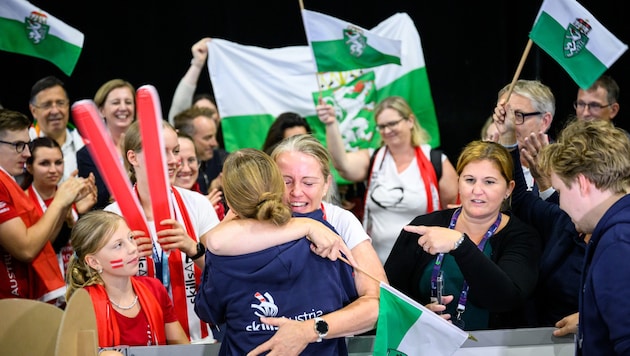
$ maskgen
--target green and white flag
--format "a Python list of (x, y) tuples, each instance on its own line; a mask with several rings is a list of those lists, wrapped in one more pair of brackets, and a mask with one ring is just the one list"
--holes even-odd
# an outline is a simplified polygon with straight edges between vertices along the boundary
[(313, 52), (318, 72), (345, 71), (357, 69), (370, 68), (386, 64), (401, 64), (401, 41), (380, 36), (360, 27), (333, 17), (320, 13), (303, 9), (302, 14), (306, 35)]
[(533, 42), (539, 46), (561, 65), (581, 88), (587, 89), (626, 51), (628, 47), (607, 30), (597, 19), (575, 0), (545, 0), (542, 5), (529, 36)]
[(277, 116), (284, 112), (295, 112), (306, 118), (318, 139), (325, 144), (325, 128), (316, 115), (315, 108), (321, 91), (323, 100), (335, 106), (346, 149), (355, 150), (359, 148), (380, 146), (381, 140), (373, 118), (373, 111), (377, 102), (389, 96), (398, 95), (407, 100), (420, 124), (431, 136), (430, 145), (439, 147), (440, 141), (438, 126), (419, 35), (411, 18), (406, 13), (398, 13), (385, 20), (371, 31), (381, 36), (400, 40), (403, 48), (400, 65), (389, 65), (343, 72), (314, 73), (313, 57), (309, 46), (296, 46), (270, 49), (242, 45), (216, 38), (209, 42), (208, 68), (222, 122), (225, 145), (228, 151), (246, 147), (261, 148), (270, 125)]
[(416, 302), (391, 286), (381, 282), (380, 286), (380, 306), (373, 352), (374, 355), (408, 356), (442, 356), (453, 355), (468, 338), (468, 334), (425, 307)]
[(0, 50), (31, 56), (43, 59), (53, 63), (69, 76), (72, 74), (82, 49), (84, 36), (81, 32), (67, 25), (53, 16), (24, 0), (1, 0), (0, 5)]

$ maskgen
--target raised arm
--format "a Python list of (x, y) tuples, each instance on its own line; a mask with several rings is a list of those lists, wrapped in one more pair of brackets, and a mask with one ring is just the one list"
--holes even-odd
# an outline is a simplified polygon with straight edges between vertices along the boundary
[(191, 47), (192, 57), (189, 68), (178, 84), (176, 88), (168, 115), (168, 119), (169, 123), (174, 124), (174, 118), (177, 114), (190, 107), (192, 104), (193, 97), (197, 86), (198, 80), (207, 60), (208, 54), (207, 42), (211, 40), (210, 36), (201, 39)]
[(368, 149), (362, 149), (352, 152), (346, 152), (343, 140), (336, 117), (334, 107), (328, 104), (321, 103), (315, 107), (320, 121), (326, 125), (326, 139), (327, 147), (332, 159), (333, 165), (344, 179), (355, 182), (360, 182), (367, 179), (368, 171), (370, 160), (370, 154)]

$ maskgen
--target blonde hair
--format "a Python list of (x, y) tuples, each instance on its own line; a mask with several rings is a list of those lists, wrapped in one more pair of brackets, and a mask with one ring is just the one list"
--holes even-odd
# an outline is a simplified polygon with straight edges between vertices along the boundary
[[(508, 150), (498, 143), (487, 141), (476, 140), (471, 142), (465, 146), (460, 155), (457, 162), (456, 169), (457, 174), (460, 176), (467, 165), (471, 163), (486, 160), (491, 162), (499, 171), (501, 175), (505, 180), (507, 187), (513, 179), (514, 162)], [(502, 210), (508, 210), (511, 204), (511, 197), (505, 200), (502, 205)]]
[(74, 251), (69, 261), (67, 269), (66, 278), (67, 289), (66, 294), (66, 300), (69, 300), (74, 291), (80, 288), (96, 284), (103, 284), (103, 281), (97, 271), (90, 267), (85, 260), (86, 256), (97, 252), (104, 247), (108, 239), (117, 229), (121, 222), (125, 222), (122, 217), (114, 213), (102, 210), (93, 210), (80, 217), (71, 231), (70, 243)]
[[(136, 153), (142, 151), (142, 139), (140, 131), (139, 121), (136, 120), (129, 126), (125, 132), (123, 144), (124, 166), (127, 172), (132, 183), (136, 182), (135, 170), (129, 161), (127, 157), (127, 152), (130, 150)], [(176, 133), (178, 132), (175, 129), (171, 124), (166, 121), (162, 120), (162, 127), (164, 130), (169, 129)]]
[(411, 108), (405, 99), (399, 96), (391, 96), (382, 100), (375, 108), (374, 117), (375, 121), (378, 116), (386, 109), (392, 109), (398, 112), (404, 120), (412, 120), (413, 124), (411, 131), (411, 142), (414, 147), (419, 146), (429, 141), (430, 137), (427, 131), (423, 129), (420, 125)]
[[(286, 138), (276, 145), (271, 154), (272, 161), (277, 161), (279, 155), (288, 152), (298, 152), (312, 157), (318, 161), (319, 163), (323, 177), (327, 181), (331, 174), (331, 159), (328, 150), (315, 138), (309, 134), (301, 134)], [(323, 200), (326, 201), (331, 201), (333, 193), (329, 188)]]
[(283, 198), (285, 190), (285, 184), (281, 172), (270, 156), (260, 150), (249, 148), (244, 148), (231, 153), (226, 159), (223, 169), (223, 189), (226, 200), (231, 208), (241, 217), (252, 218), (261, 221), (270, 221), (277, 225), (285, 225), (291, 217), (291, 211), (288, 205), (284, 203)]
[(573, 120), (562, 130), (556, 142), (544, 147), (538, 156), (538, 162), (542, 170), (548, 174), (552, 172), (558, 175), (565, 185), (570, 188), (578, 175), (583, 175), (600, 190), (609, 190), (616, 194), (621, 193), (627, 193), (630, 186), (630, 140), (625, 132), (615, 126), (608, 120), (581, 121)]
[(135, 107), (135, 89), (133, 85), (129, 82), (122, 79), (112, 79), (103, 84), (97, 91), (94, 97), (94, 103), (98, 106), (96, 107), (102, 108), (110, 92), (116, 89), (124, 87), (128, 88), (132, 94)]

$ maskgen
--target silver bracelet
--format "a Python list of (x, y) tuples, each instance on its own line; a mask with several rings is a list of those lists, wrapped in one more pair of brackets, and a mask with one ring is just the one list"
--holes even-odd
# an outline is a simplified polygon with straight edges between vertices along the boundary
[(464, 241), (466, 236), (467, 236), (464, 232), (461, 237), (455, 242), (452, 250), (454, 250), (458, 248), (463, 242)]

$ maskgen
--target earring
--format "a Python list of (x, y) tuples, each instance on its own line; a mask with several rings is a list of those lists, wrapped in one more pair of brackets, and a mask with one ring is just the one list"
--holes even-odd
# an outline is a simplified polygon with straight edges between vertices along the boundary
[(102, 267), (98, 269), (100, 270), (97, 271), (98, 274), (101, 274), (103, 271)]

